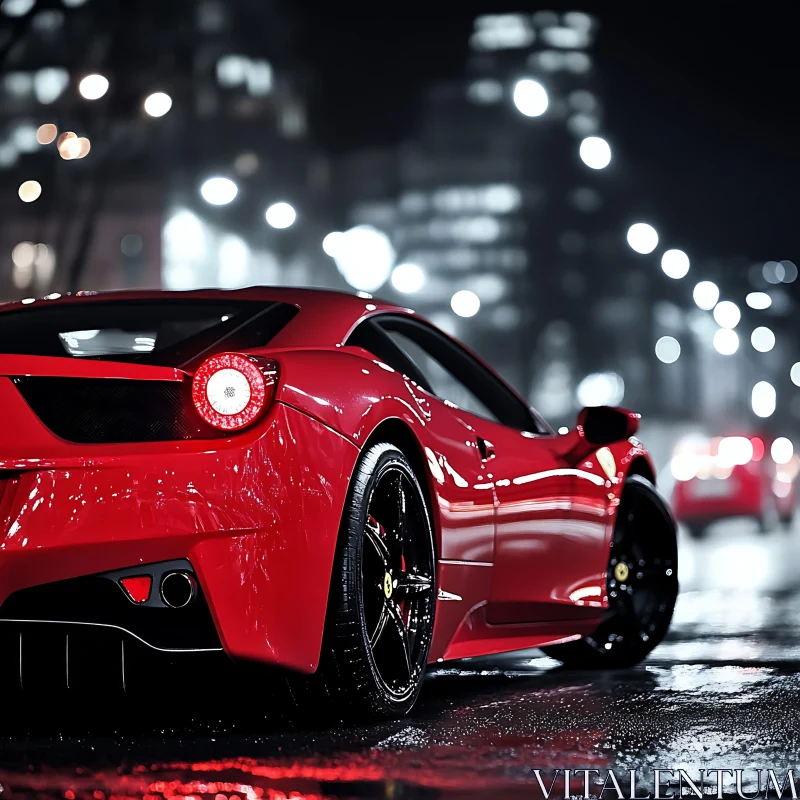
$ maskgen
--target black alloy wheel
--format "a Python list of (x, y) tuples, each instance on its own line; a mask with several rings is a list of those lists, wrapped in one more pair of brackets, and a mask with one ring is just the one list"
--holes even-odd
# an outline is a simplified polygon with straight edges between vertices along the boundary
[(387, 466), (381, 474), (371, 494), (364, 531), (364, 557), (362, 563), (362, 586), (364, 615), (371, 653), (379, 675), (386, 690), (399, 700), (405, 699), (416, 689), (425, 667), (429, 647), (434, 601), (434, 561), (428, 535), (424, 505), (410, 474), (400, 464)]
[(666, 505), (651, 483), (641, 476), (632, 476), (627, 479), (617, 514), (606, 577), (609, 607), (605, 618), (593, 634), (579, 641), (544, 648), (547, 653), (570, 667), (590, 667), (621, 668), (637, 664), (661, 642), (669, 627), (678, 593), (678, 566), (675, 524)]
[(360, 459), (351, 485), (333, 580), (321, 671), (328, 692), (345, 717), (398, 717), (410, 712), (420, 692), (432, 639), (436, 600), (436, 562), (433, 532), (424, 493), (415, 474), (404, 454), (390, 443), (372, 445)]

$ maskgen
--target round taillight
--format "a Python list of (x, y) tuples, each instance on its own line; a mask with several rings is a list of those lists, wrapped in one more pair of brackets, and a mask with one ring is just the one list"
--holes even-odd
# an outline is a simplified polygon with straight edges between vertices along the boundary
[(199, 367), (193, 379), (192, 388), (193, 402), (202, 419), (210, 425), (220, 430), (235, 431), (245, 428), (256, 420), (268, 404), (274, 390), (276, 367), (270, 361), (267, 368), (262, 368), (255, 359), (240, 354), (226, 353), (210, 357)]

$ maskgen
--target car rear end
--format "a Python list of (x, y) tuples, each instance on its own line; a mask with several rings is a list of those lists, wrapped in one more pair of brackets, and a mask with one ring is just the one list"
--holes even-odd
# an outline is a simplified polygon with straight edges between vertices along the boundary
[[(196, 660), (254, 660), (311, 672), (320, 643), (293, 640), (293, 615), (276, 616), (281, 600), (306, 577), (313, 585), (297, 603), (298, 613), (308, 604), (306, 622), (321, 636), (330, 566), (316, 567), (311, 552), (333, 550), (336, 533), (329, 502), (345, 495), (346, 481), (330, 475), (327, 496), (309, 498), (302, 453), (318, 452), (341, 471), (353, 446), (305, 415), (272, 400), (269, 388), (277, 379), (276, 364), (262, 355), (225, 355), (262, 349), (298, 310), (282, 303), (229, 300), (103, 300), (96, 298), (0, 312), (0, 645), (4, 686), (94, 687), (101, 681), (127, 689), (143, 676), (161, 676), (163, 667), (202, 669)], [(223, 405), (236, 399), (225, 394), (236, 381), (224, 380), (217, 399), (210, 388), (216, 373), (232, 371), (247, 381), (247, 407), (260, 398), (256, 415), (228, 414)], [(317, 527), (317, 541), (296, 535), (302, 522)], [(156, 671), (139, 666), (157, 662)]]
[(693, 535), (702, 536), (710, 524), (717, 520), (735, 517), (745, 517), (757, 520), (762, 527), (770, 527), (774, 521), (792, 519), (795, 499), (794, 481), (797, 472), (794, 458), (790, 464), (777, 465), (769, 449), (770, 440), (761, 436), (743, 436), (709, 437), (696, 435), (685, 438), (678, 442), (673, 453), (671, 468), (675, 483), (672, 499), (672, 506), (677, 520), (685, 525)]

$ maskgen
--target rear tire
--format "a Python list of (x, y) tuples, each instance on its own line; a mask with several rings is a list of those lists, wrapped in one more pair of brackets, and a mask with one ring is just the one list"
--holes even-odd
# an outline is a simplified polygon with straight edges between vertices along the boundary
[(397, 718), (410, 712), (420, 693), (432, 637), (436, 600), (436, 565), (433, 533), (424, 493), (409, 463), (401, 451), (387, 442), (371, 446), (360, 458), (353, 477), (343, 519), (333, 575), (322, 655), (318, 672), (308, 678), (289, 679), (294, 700), (328, 701), (342, 719)]
[(568, 668), (621, 668), (633, 666), (643, 660), (663, 639), (669, 627), (678, 593), (675, 523), (664, 501), (651, 483), (641, 476), (634, 475), (627, 479), (618, 510), (607, 573), (609, 608), (606, 618), (592, 635), (578, 641), (542, 648), (546, 654), (560, 661)]

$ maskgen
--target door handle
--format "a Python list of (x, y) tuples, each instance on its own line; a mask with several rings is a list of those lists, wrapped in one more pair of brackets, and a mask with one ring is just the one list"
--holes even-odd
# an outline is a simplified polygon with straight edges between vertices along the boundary
[(494, 445), (481, 437), (476, 437), (477, 444), (482, 460), (486, 461), (494, 457), (495, 455)]

